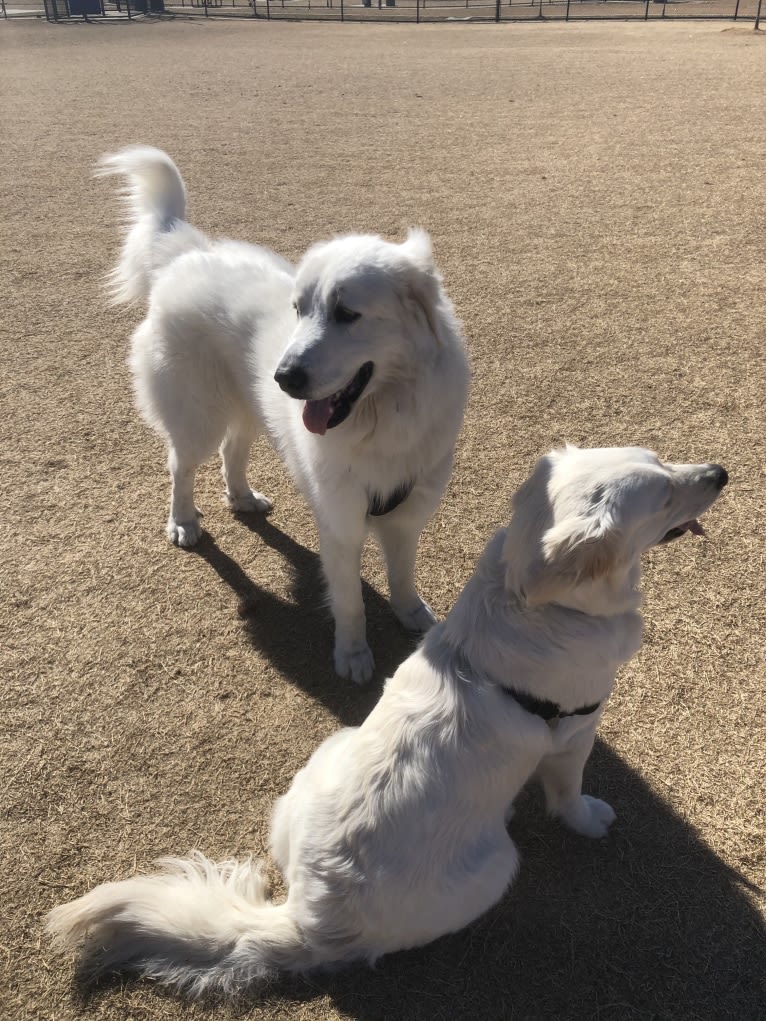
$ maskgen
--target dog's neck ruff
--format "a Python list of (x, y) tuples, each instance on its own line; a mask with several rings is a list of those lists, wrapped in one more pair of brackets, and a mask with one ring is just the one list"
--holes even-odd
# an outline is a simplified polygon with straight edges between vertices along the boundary
[(382, 516), (388, 514), (405, 501), (410, 494), (414, 486), (414, 482), (410, 480), (398, 485), (385, 499), (381, 494), (374, 492), (368, 495), (368, 510), (367, 512), (369, 516)]
[[(501, 528), (488, 543), (475, 571), (443, 624), (444, 639), (453, 651), (454, 672), (471, 680), (511, 692), (510, 696), (498, 691), (499, 698), (510, 699), (515, 692), (533, 692), (536, 699), (554, 706), (549, 719), (556, 720), (560, 711), (567, 712), (603, 705), (611, 693), (618, 667), (629, 660), (641, 646), (642, 619), (636, 611), (602, 618), (553, 603), (528, 608), (517, 594), (506, 587), (506, 565), (502, 558), (505, 530)], [(532, 712), (543, 720), (544, 714)]]

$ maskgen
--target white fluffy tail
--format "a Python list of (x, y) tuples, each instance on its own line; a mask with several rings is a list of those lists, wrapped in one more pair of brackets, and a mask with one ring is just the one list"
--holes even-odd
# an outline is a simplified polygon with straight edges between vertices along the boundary
[(146, 146), (133, 146), (111, 155), (104, 156), (96, 168), (96, 176), (123, 176), (127, 182), (122, 194), (127, 206), (127, 235), (118, 265), (109, 276), (112, 298), (117, 303), (133, 303), (147, 298), (156, 272), (184, 251), (209, 247), (203, 234), (185, 222), (186, 192), (180, 173), (171, 158), (159, 149)]
[(266, 884), (259, 867), (251, 861), (214, 864), (196, 851), (190, 859), (162, 858), (159, 873), (101, 885), (82, 897), (52, 910), (46, 923), (58, 947), (71, 951), (81, 947), (79, 972), (82, 979), (93, 980), (106, 973), (130, 970), (196, 996), (208, 991), (232, 992), (282, 971), (302, 971), (318, 963), (293, 918), (288, 904), (274, 905), (268, 899)]

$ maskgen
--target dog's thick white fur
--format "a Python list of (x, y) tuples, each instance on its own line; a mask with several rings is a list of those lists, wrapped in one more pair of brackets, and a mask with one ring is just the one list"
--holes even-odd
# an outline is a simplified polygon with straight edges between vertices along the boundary
[[(341, 730), (321, 745), (274, 808), (270, 847), (290, 889), (284, 904), (270, 903), (258, 867), (250, 862), (214, 864), (201, 855), (164, 861), (161, 873), (107, 884), (51, 912), (48, 925), (62, 947), (81, 947), (83, 975), (129, 968), (196, 995), (208, 990), (232, 991), (282, 970), (293, 971), (360, 958), (370, 961), (388, 952), (425, 943), (468, 924), (500, 898), (518, 869), (518, 853), (506, 830), (505, 817), (519, 790), (534, 773), (542, 783), (549, 811), (580, 835), (602, 837), (615, 816), (610, 805), (581, 793), (582, 772), (617, 668), (637, 651), (641, 642), (640, 556), (647, 548), (699, 527), (696, 519), (715, 499), (728, 477), (718, 465), (670, 466), (641, 448), (586, 450), (569, 448), (546, 455), (515, 497), (512, 523), (493, 537), (447, 620), (435, 626), (389, 681), (378, 704), (361, 727)], [(550, 720), (520, 703), (531, 698), (559, 713)]]
[(226, 240), (212, 241), (185, 221), (185, 187), (175, 165), (167, 154), (149, 147), (133, 147), (103, 159), (99, 172), (127, 178), (129, 230), (120, 261), (111, 278), (116, 301), (148, 301), (148, 315), (134, 334), (130, 360), (139, 407), (147, 420), (168, 442), (172, 492), (167, 537), (181, 546), (195, 545), (202, 532), (193, 492), (196, 468), (220, 447), (227, 501), (234, 511), (269, 511), (272, 502), (249, 486), (246, 469), (253, 439), (265, 430), (315, 513), (335, 626), (335, 668), (360, 683), (372, 675), (373, 657), (367, 644), (360, 578), (360, 553), (369, 530), (374, 531), (385, 555), (393, 610), (407, 629), (424, 632), (436, 618), (414, 588), (414, 564), (420, 532), (438, 505), (447, 482), (466, 400), (469, 374), (462, 336), (434, 263), (427, 234), (414, 229), (403, 244), (388, 243), (375, 236), (345, 236), (311, 247), (297, 268), (264, 247)]

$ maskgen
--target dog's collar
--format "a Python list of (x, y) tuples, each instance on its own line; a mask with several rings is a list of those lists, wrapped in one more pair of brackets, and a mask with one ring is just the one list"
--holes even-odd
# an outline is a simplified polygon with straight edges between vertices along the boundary
[(374, 492), (368, 495), (368, 516), (382, 516), (388, 514), (405, 501), (414, 487), (414, 483), (411, 479), (397, 486), (385, 499), (381, 494)]
[[(588, 715), (597, 711), (603, 703), (599, 702), (581, 707), (569, 712), (563, 711), (561, 706), (553, 701), (540, 699), (526, 693), (520, 692), (486, 678), (489, 682), (494, 684), (507, 696), (511, 698), (526, 711), (541, 718), (554, 729), (559, 719), (575, 716)], [(461, 680), (468, 681), (475, 679), (475, 674), (468, 665), (461, 649), (455, 649), (455, 656), (456, 673)]]
[(502, 690), (528, 712), (540, 717), (548, 723), (563, 718), (578, 715), (588, 715), (596, 711), (601, 706), (600, 702), (578, 708), (570, 712), (564, 712), (560, 705), (551, 701), (538, 699), (528, 694), (515, 691), (502, 686)]

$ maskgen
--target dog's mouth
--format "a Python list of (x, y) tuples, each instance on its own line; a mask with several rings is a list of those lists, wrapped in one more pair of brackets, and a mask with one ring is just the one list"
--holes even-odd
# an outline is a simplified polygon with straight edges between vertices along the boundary
[(679, 538), (688, 532), (701, 536), (705, 535), (704, 529), (697, 519), (691, 519), (669, 530), (662, 538), (658, 544), (664, 544)]
[(365, 362), (345, 387), (329, 396), (318, 400), (306, 400), (303, 411), (303, 422), (309, 432), (323, 436), (328, 429), (336, 427), (346, 419), (368, 384), (374, 369), (374, 362)]

